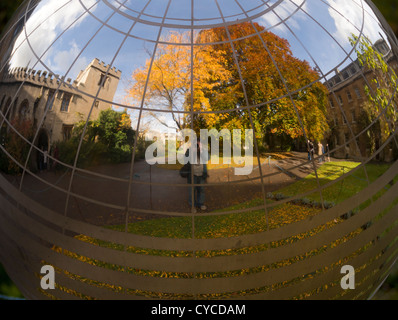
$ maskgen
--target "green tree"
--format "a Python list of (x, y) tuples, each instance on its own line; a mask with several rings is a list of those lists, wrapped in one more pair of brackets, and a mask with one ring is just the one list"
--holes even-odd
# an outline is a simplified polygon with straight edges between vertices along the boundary
[[(126, 110), (119, 112), (112, 109), (101, 111), (98, 120), (88, 121), (80, 152), (78, 161), (78, 165), (82, 167), (90, 166), (105, 163), (118, 163), (131, 161), (132, 154), (135, 136), (135, 131), (132, 129), (130, 117)], [(80, 141), (86, 123), (83, 121), (76, 124), (73, 130), (71, 140), (58, 143), (60, 159), (69, 164), (73, 164), (76, 154), (78, 145)]]
[[(369, 80), (369, 85), (366, 83), (364, 88), (367, 96), (367, 101), (363, 103), (361, 119), (362, 125), (366, 127), (375, 122), (367, 133), (372, 154), (384, 141), (386, 141), (390, 135), (394, 133), (397, 125), (398, 115), (395, 106), (398, 105), (397, 91), (397, 82), (398, 78), (395, 72), (386, 62), (381, 52), (377, 51), (368, 38), (364, 37), (359, 38), (353, 34), (349, 40), (353, 46), (358, 42), (357, 51), (358, 60)], [(380, 114), (383, 114), (380, 118)]]
[(95, 131), (97, 139), (105, 145), (106, 145), (108, 149), (123, 149), (130, 152), (133, 145), (135, 133), (131, 126), (131, 121), (127, 111), (121, 112), (117, 112), (111, 109), (101, 112), (98, 120), (93, 122), (93, 127), (97, 129)]

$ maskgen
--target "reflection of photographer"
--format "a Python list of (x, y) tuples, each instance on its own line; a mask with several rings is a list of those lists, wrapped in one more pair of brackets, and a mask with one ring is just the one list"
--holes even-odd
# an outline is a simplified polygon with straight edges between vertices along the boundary
[[(194, 187), (190, 187), (189, 198), (189, 204), (192, 208), (192, 200), (194, 200), (194, 211), (196, 211), (196, 208), (203, 210), (203, 211), (208, 209), (204, 204), (205, 202), (205, 191), (202, 185), (207, 182), (208, 174), (206, 162), (201, 157), (200, 142), (197, 142), (196, 147), (192, 147), (187, 150), (185, 154), (186, 158), (193, 160), (196, 154), (196, 161), (192, 161), (195, 162), (191, 164), (189, 160), (182, 170), (183, 172), (182, 176), (186, 176), (188, 184), (192, 184), (196, 185)], [(192, 150), (193, 154), (192, 159), (190, 155), (190, 150)], [(192, 176), (193, 177), (193, 184), (192, 182)]]

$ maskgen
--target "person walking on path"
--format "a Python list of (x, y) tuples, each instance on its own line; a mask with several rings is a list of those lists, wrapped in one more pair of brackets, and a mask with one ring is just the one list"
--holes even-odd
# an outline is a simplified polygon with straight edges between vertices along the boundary
[(312, 141), (308, 140), (308, 160), (311, 161), (312, 161), (312, 160), (314, 157), (314, 143), (313, 145)]
[(325, 152), (327, 156), (327, 162), (331, 162), (330, 157), (330, 151), (328, 143), (326, 145)]
[(188, 166), (189, 170), (188, 172), (187, 179), (188, 184), (194, 184), (195, 186), (189, 188), (189, 204), (192, 208), (192, 200), (194, 205), (194, 213), (198, 209), (204, 211), (208, 209), (205, 205), (205, 189), (203, 185), (207, 182), (208, 174), (206, 162), (202, 157), (200, 143), (198, 142), (195, 148), (189, 148), (186, 152), (185, 156), (190, 160), (190, 149), (193, 153), (193, 156), (196, 157), (196, 161), (193, 163), (187, 162), (191, 165)]

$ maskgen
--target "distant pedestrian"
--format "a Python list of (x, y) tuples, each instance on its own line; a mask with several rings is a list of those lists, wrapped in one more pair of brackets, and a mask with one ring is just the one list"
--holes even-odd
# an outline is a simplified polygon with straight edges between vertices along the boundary
[(330, 151), (329, 146), (330, 145), (326, 144), (325, 152), (327, 157), (327, 162), (328, 162), (332, 161), (330, 159)]
[(313, 144), (309, 139), (307, 143), (308, 156), (308, 160), (311, 161), (313, 159), (314, 153), (314, 146)]
[(323, 155), (324, 151), (323, 148), (323, 144), (320, 142), (318, 142), (318, 160), (321, 164), (323, 161)]
[(308, 140), (309, 155), (309, 159), (310, 161), (314, 159), (314, 145), (312, 141), (310, 140)]

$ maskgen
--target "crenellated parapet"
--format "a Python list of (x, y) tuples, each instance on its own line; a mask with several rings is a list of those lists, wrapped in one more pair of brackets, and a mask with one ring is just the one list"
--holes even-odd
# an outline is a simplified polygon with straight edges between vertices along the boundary
[[(38, 86), (44, 86), (49, 88), (56, 89), (61, 84), (61, 90), (74, 89), (78, 89), (82, 83), (79, 79), (85, 71), (81, 71), (81, 72), (75, 81), (70, 78), (66, 78), (63, 76), (49, 72), (40, 70), (34, 70), (20, 67), (9, 69), (8, 73), (4, 73), (2, 81), (4, 83), (23, 82)], [(98, 69), (102, 73), (120, 79), (122, 72), (115, 67), (111, 67), (110, 65), (103, 62), (96, 58), (89, 65), (86, 70), (93, 68)]]
[(120, 79), (121, 75), (122, 72), (115, 67), (112, 67), (104, 62), (96, 58), (97, 59), (94, 59), (90, 65), (91, 66), (96, 68), (100, 70), (101, 72), (106, 73)]
[(77, 84), (75, 80), (72, 84), (72, 79), (68, 78), (65, 82), (65, 77), (61, 77), (58, 75), (52, 73), (48, 73), (47, 71), (27, 69), (28, 68), (23, 68), (17, 67), (19, 68), (14, 68), (9, 70), (9, 72), (4, 74), (2, 81), (3, 83), (22, 82), (29, 83), (34, 85), (43, 86), (49, 86), (47, 87), (58, 86), (62, 82), (62, 86), (66, 87), (70, 87)]

